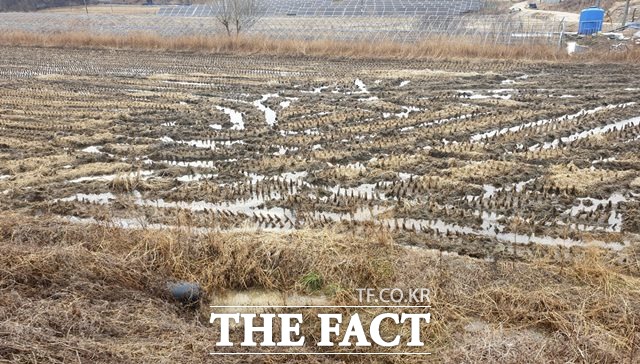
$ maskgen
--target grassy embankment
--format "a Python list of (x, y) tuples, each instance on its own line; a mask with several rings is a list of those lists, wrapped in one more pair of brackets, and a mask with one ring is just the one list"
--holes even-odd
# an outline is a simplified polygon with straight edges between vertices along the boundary
[[(555, 256), (543, 255), (530, 262), (490, 261), (398, 246), (386, 232), (374, 229), (363, 234), (325, 230), (306, 230), (290, 233), (212, 233), (204, 236), (191, 233), (188, 228), (173, 230), (127, 230), (106, 226), (73, 226), (49, 218), (32, 218), (6, 213), (0, 221), (0, 360), (14, 362), (151, 362), (155, 361), (204, 362), (213, 348), (213, 329), (208, 323), (208, 300), (191, 310), (165, 298), (164, 283), (174, 280), (198, 281), (209, 295), (238, 290), (257, 289), (304, 293), (309, 291), (302, 279), (312, 273), (321, 279), (320, 289), (332, 302), (356, 304), (354, 287), (430, 287), (433, 322), (424, 331), (429, 338), (430, 362), (553, 362), (630, 363), (638, 361), (640, 309), (640, 271), (636, 252), (628, 248), (615, 263), (599, 251), (574, 251), (559, 263)], [(351, 361), (352, 357), (303, 357), (288, 357), (289, 362), (318, 362)], [(415, 362), (416, 358), (399, 356), (389, 359), (397, 363)], [(244, 357), (227, 357), (225, 362), (243, 362)], [(370, 362), (370, 357), (356, 359)]]
[(454, 38), (434, 38), (415, 44), (405, 44), (389, 42), (362, 42), (327, 40), (308, 41), (296, 40), (278, 40), (269, 38), (250, 36), (231, 37), (223, 36), (202, 37), (198, 36), (169, 38), (156, 35), (142, 33), (126, 35), (102, 35), (83, 32), (74, 32), (47, 34), (20, 32), (0, 33), (0, 45), (11, 46), (128, 49), (160, 51), (175, 51), (238, 54), (325, 57), (333, 57), (363, 59), (404, 59), (408, 60), (442, 58), (477, 58), (511, 60), (528, 60), (561, 62), (580, 61), (605, 62), (640, 62), (640, 47), (633, 48), (626, 52), (593, 51), (571, 56), (563, 49), (548, 44), (494, 45), (486, 46), (481, 40)]

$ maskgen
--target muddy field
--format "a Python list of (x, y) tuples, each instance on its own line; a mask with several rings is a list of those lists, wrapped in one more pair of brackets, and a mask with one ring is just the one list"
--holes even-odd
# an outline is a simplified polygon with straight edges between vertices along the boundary
[[(104, 50), (0, 47), (0, 363), (167, 363), (457, 363), (461, 362), (540, 363), (636, 363), (640, 350), (640, 238), (640, 84), (635, 66), (478, 60), (397, 61), (222, 55)], [(312, 324), (303, 329), (310, 346), (275, 357), (269, 348), (229, 348), (234, 356), (214, 345), (217, 331), (209, 322), (212, 304), (266, 304), (297, 299), (352, 307), (344, 311), (370, 315), (386, 308), (354, 309), (360, 302), (355, 292), (360, 287), (430, 288), (432, 322), (421, 330), (432, 356), (422, 356), (423, 347), (386, 348), (383, 356), (357, 355), (368, 350), (345, 347), (332, 354), (314, 346), (318, 339)], [(196, 282), (203, 292), (197, 303), (187, 305), (171, 297), (168, 287), (178, 281)], [(236, 326), (231, 334), (240, 341), (243, 330)]]
[(640, 234), (640, 85), (634, 67), (621, 65), (592, 66), (486, 61), (381, 62), (147, 53), (141, 52), (4, 48), (0, 52), (0, 210), (54, 217), (77, 224), (110, 224), (127, 228), (147, 227), (161, 229), (176, 226), (197, 230), (272, 231), (327, 227), (351, 231), (372, 226), (391, 231), (396, 242), (484, 258), (499, 256), (525, 260), (543, 250), (561, 258), (563, 251), (594, 245), (618, 252)]

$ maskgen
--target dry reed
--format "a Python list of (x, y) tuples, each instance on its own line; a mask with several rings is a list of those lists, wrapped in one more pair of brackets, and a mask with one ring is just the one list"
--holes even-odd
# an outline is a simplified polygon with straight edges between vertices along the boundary
[(350, 58), (355, 59), (395, 59), (414, 60), (440, 58), (474, 58), (516, 60), (561, 61), (630, 62), (638, 62), (640, 58), (640, 49), (636, 47), (626, 52), (595, 51), (579, 55), (569, 56), (566, 51), (555, 46), (544, 44), (498, 45), (485, 45), (470, 38), (438, 37), (413, 44), (407, 43), (355, 41), (321, 40), (310, 41), (296, 40), (281, 40), (258, 36), (229, 37), (225, 36), (200, 36), (166, 37), (145, 33), (133, 33), (126, 35), (107, 35), (82, 32), (66, 32), (46, 34), (23, 32), (7, 32), (0, 34), (0, 45), (11, 46), (127, 49), (159, 51), (199, 52), (247, 55), (252, 54), (265, 55)]
[[(188, 226), (175, 230), (129, 230), (97, 225), (83, 226), (69, 225), (47, 217), (33, 218), (15, 214), (3, 214), (0, 223), (0, 292), (0, 358), (9, 362), (85, 362), (148, 362), (156, 360), (203, 362), (212, 347), (211, 328), (205, 323), (208, 308), (190, 311), (166, 299), (162, 288), (166, 281), (181, 279), (200, 282), (209, 294), (254, 288), (305, 292), (299, 280), (310, 272), (320, 275), (325, 285), (344, 293), (332, 296), (335, 301), (351, 303), (355, 287), (428, 287), (432, 289), (433, 322), (427, 330), (430, 348), (435, 354), (429, 360), (441, 362), (634, 362), (637, 358), (640, 312), (640, 282), (637, 272), (624, 264), (613, 264), (597, 250), (576, 254), (561, 266), (542, 260), (534, 262), (491, 262), (425, 250), (408, 250), (394, 244), (390, 236), (378, 230), (362, 234), (341, 233), (331, 230), (304, 230), (288, 234), (259, 233), (215, 233), (199, 235), (190, 232)], [(335, 362), (333, 357), (298, 357), (287, 362)], [(396, 357), (389, 362), (402, 363), (414, 362), (415, 358)], [(227, 358), (227, 362), (243, 362), (243, 358)]]

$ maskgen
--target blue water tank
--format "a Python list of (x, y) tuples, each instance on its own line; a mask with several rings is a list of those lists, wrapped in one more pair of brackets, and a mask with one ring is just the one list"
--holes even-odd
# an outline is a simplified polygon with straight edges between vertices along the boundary
[(579, 26), (578, 33), (583, 34), (590, 35), (601, 31), (604, 20), (605, 10), (597, 7), (591, 7), (581, 11), (579, 22)]

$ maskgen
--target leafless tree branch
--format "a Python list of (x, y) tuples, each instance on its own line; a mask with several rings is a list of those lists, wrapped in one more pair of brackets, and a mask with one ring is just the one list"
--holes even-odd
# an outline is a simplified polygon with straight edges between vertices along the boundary
[(228, 35), (231, 36), (234, 31), (237, 37), (243, 29), (244, 30), (253, 24), (258, 20), (260, 13), (259, 6), (257, 0), (211, 0), (210, 3), (214, 8), (217, 8), (217, 13), (216, 18), (225, 29)]

